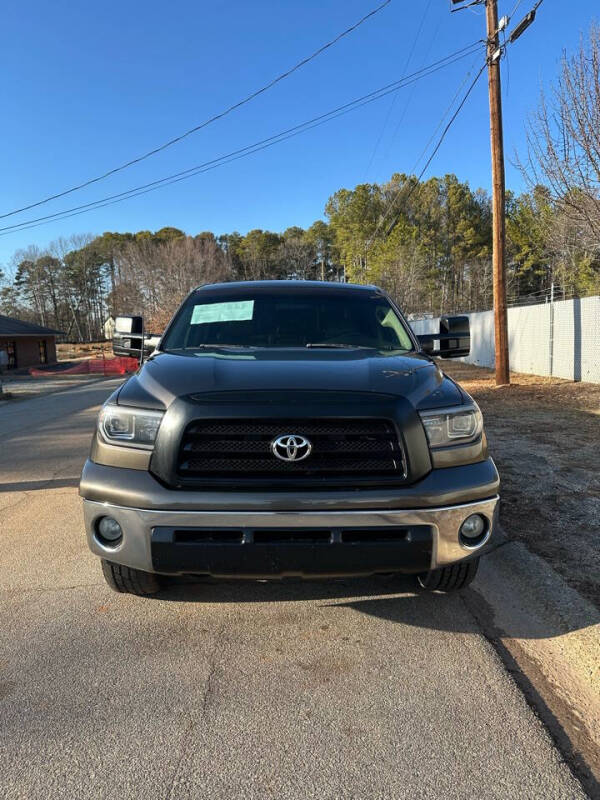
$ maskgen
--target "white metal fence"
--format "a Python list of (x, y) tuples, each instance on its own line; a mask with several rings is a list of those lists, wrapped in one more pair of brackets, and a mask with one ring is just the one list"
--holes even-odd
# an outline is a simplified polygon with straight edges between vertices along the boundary
[[(600, 296), (596, 296), (537, 305), (512, 307), (508, 309), (508, 326), (510, 370), (517, 372), (557, 377), (578, 381), (600, 383)], [(471, 354), (461, 361), (481, 366), (493, 367), (495, 355), (493, 311), (466, 313), (470, 320), (471, 340)], [(416, 334), (439, 332), (439, 317), (411, 320), (411, 326)]]

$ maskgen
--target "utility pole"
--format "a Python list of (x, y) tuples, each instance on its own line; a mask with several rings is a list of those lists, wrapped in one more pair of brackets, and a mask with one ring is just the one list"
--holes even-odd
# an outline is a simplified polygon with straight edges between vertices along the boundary
[[(464, 4), (451, 10), (456, 11), (476, 5), (484, 4), (486, 9), (487, 37), (487, 54), (492, 176), (492, 200), (493, 222), (492, 240), (493, 248), (493, 295), (494, 317), (496, 386), (510, 384), (506, 297), (505, 256), (505, 175), (502, 112), (500, 62), (503, 51), (499, 41), (500, 30), (504, 30), (509, 22), (509, 18), (504, 16), (499, 25), (498, 14), (498, 0), (452, 0), (453, 5)], [(539, 0), (535, 7), (517, 27), (511, 36), (510, 41), (516, 40), (535, 17), (535, 12), (541, 1)]]
[(505, 264), (505, 175), (503, 133), (500, 64), (501, 51), (499, 44), (498, 17), (497, 0), (486, 0), (488, 82), (490, 117), (492, 176), (493, 244), (493, 291), (495, 346), (495, 364), (496, 386), (510, 383), (509, 368)]

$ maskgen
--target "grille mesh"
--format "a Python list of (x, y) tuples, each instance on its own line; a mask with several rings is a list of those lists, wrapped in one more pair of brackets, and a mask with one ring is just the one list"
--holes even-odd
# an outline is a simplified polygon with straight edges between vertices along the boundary
[[(218, 420), (195, 420), (187, 426), (182, 439), (178, 456), (177, 473), (183, 479), (220, 478), (273, 478), (278, 476), (297, 479), (350, 477), (404, 477), (405, 465), (402, 451), (393, 423), (383, 419), (342, 419), (338, 420), (290, 419), (257, 420), (253, 419)], [(308, 438), (312, 444), (312, 454), (302, 461), (288, 462), (276, 458), (271, 451), (271, 443), (275, 437), (293, 433)]]

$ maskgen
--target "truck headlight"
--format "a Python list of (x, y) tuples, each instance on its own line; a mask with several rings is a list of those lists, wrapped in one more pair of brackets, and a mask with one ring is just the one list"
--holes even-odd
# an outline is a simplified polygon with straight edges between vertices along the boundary
[(102, 408), (99, 415), (98, 425), (101, 433), (108, 442), (118, 445), (127, 445), (149, 449), (153, 447), (164, 413), (160, 411), (130, 408), (114, 405), (107, 405)]
[(461, 406), (443, 409), (434, 409), (419, 412), (431, 448), (438, 448), (469, 443), (479, 438), (483, 429), (483, 420), (481, 412), (476, 404)]

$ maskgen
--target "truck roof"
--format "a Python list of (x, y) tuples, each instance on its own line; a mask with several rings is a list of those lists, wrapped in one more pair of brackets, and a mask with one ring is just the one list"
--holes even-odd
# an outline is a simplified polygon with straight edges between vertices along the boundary
[(231, 294), (243, 293), (249, 290), (255, 291), (284, 292), (292, 290), (306, 292), (324, 291), (338, 293), (363, 292), (376, 292), (383, 293), (381, 289), (373, 285), (367, 285), (322, 281), (290, 280), (262, 280), (260, 281), (241, 281), (207, 284), (197, 287), (196, 292), (215, 292)]

